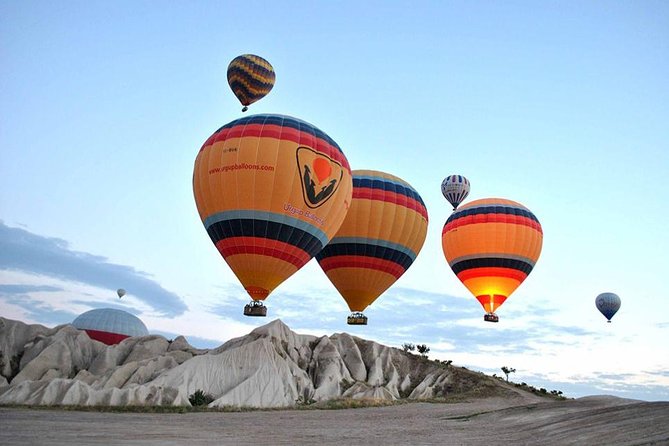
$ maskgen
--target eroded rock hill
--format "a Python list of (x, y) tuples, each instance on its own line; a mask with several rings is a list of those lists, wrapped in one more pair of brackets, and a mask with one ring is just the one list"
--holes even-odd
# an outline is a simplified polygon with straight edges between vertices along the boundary
[(459, 367), (444, 364), (344, 333), (321, 337), (297, 334), (278, 319), (211, 350), (191, 347), (183, 336), (170, 341), (158, 335), (129, 338), (117, 345), (109, 346), (90, 339), (86, 333), (68, 325), (51, 328), (0, 318), (0, 404), (67, 405), (191, 405), (187, 397), (200, 389), (215, 399), (209, 406), (289, 407), (299, 402), (306, 403), (337, 398), (414, 399), (460, 396), (465, 397), (492, 396), (541, 400), (531, 394), (514, 389), (491, 377)]

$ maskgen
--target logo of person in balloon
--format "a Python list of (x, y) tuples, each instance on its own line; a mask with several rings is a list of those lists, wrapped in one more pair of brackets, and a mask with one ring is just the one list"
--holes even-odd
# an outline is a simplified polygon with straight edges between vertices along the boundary
[(302, 189), (305, 202), (310, 208), (317, 208), (324, 204), (337, 190), (343, 175), (343, 170), (341, 165), (332, 159), (323, 154), (306, 147), (299, 147), (296, 153), (298, 166), (302, 183)]

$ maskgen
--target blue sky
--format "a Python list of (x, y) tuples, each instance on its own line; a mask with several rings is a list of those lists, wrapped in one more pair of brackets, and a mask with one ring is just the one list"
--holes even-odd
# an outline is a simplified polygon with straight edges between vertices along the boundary
[[(518, 369), (511, 379), (577, 396), (602, 393), (653, 400), (669, 400), (669, 305), (663, 297), (669, 243), (666, 234), (669, 157), (669, 5), (663, 1), (579, 2), (454, 2), (335, 2), (164, 2), (0, 2), (0, 261), (0, 316), (51, 326), (67, 322), (89, 308), (112, 306), (136, 313), (153, 333), (185, 335), (193, 344), (211, 347), (279, 316), (296, 331), (321, 335), (344, 331), (393, 346), (408, 342), (430, 344), (432, 356), (494, 374), (504, 365)], [(196, 212), (191, 184), (194, 159), (200, 146), (216, 128), (241, 116), (241, 107), (228, 88), (225, 73), (229, 60), (242, 53), (260, 54), (273, 64), (277, 77), (273, 91), (246, 113), (281, 113), (305, 120), (321, 128), (342, 147), (353, 169), (378, 169), (405, 179), (423, 196), (430, 218), (426, 243), (409, 271), (366, 311), (371, 324), (364, 328), (345, 325), (346, 306), (314, 260), (285, 282), (268, 298), (269, 317), (262, 321), (240, 315), (247, 296), (209, 240)], [(442, 178), (453, 173), (465, 174), (473, 184), (469, 199), (501, 197), (523, 202), (539, 219), (544, 229), (544, 250), (532, 274), (500, 309), (500, 324), (484, 324), (480, 307), (447, 266), (441, 250), (440, 231), (451, 210), (439, 191)], [(623, 304), (611, 325), (593, 308), (596, 295), (607, 290), (619, 294)], [(129, 293), (119, 301), (114, 291), (121, 286)]]

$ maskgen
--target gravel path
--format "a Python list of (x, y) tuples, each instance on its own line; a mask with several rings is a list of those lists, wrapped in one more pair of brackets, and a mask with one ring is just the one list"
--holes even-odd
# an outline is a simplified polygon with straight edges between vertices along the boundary
[(491, 398), (466, 403), (444, 404), (416, 403), (385, 407), (341, 410), (292, 410), (225, 413), (152, 414), (83, 412), (52, 410), (35, 410), (0, 407), (0, 444), (4, 446), (21, 445), (189, 445), (361, 445), (489, 445), (493, 444), (540, 445), (669, 445), (669, 402), (643, 402), (607, 397), (590, 397), (559, 402), (532, 402)]

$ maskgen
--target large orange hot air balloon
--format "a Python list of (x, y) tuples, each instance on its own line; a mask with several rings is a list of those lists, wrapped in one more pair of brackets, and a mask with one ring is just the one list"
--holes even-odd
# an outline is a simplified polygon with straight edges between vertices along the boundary
[(456, 210), (448, 219), (442, 231), (442, 245), (445, 256), (451, 268), (460, 280), (477, 299), (486, 311), (485, 321), (498, 322), (498, 316), (494, 313), (525, 279), (532, 270), (541, 253), (543, 237), (541, 225), (533, 213), (519, 203), (507, 199), (491, 198), (472, 201)]
[(316, 257), (321, 267), (345, 300), (353, 313), (347, 318), (350, 325), (365, 325), (368, 318), (361, 312), (399, 279), (414, 261), (425, 241), (428, 219), (426, 208), (419, 194), (404, 180), (386, 173), (370, 170), (354, 170), (353, 175), (353, 198), (346, 218), (333, 239)]
[(247, 111), (249, 105), (256, 102), (264, 97), (270, 92), (274, 85), (275, 81), (275, 73), (271, 64), (266, 60), (259, 56), (251, 54), (245, 54), (235, 57), (230, 63), (227, 70), (227, 77), (230, 88), (243, 106), (242, 112)]
[(245, 315), (266, 316), (266, 309), (261, 303), (275, 288), (304, 265), (327, 244), (343, 222), (352, 194), (352, 184), (350, 168), (346, 157), (336, 142), (323, 132), (309, 123), (292, 117), (277, 115), (253, 115), (236, 120), (220, 128), (205, 142), (197, 156), (194, 167), (193, 184), (195, 199), (200, 216), (212, 241), (253, 300), (245, 309)]

